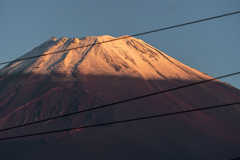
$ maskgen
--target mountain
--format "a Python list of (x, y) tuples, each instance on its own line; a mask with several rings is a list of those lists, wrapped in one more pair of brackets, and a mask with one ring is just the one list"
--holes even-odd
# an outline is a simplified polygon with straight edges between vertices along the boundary
[[(139, 39), (129, 37), (115, 41), (104, 43), (98, 43), (116, 39), (110, 36), (98, 36), (96, 37), (72, 38), (68, 39), (64, 37), (59, 40), (53, 37), (19, 58), (36, 57), (34, 58), (11, 63), (0, 70), (0, 125), (1, 129), (91, 108), (130, 98), (177, 87), (213, 78), (185, 65)], [(7, 159), (227, 159), (240, 157), (240, 112), (239, 105), (227, 107), (145, 120), (119, 124), (30, 137), (5, 141), (0, 141), (0, 159)], [(21, 128), (9, 131), (0, 132), (0, 137), (4, 137), (35, 133), (122, 120), (172, 112), (236, 102), (240, 101), (240, 90), (228, 84), (216, 80), (209, 82), (157, 95), (105, 108)], [(49, 53), (61, 51), (66, 50), (63, 52), (47, 55)], [(77, 49), (69, 50), (69, 49), (78, 47)]]

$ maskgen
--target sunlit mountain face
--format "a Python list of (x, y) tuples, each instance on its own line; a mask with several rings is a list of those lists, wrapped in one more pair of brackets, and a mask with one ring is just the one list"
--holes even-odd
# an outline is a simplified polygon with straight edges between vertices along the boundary
[[(36, 56), (36, 58), (29, 59), (11, 63), (0, 70), (0, 128), (2, 129), (91, 108), (127, 99), (181, 86), (213, 78), (185, 65), (139, 39), (127, 36), (123, 39), (102, 43), (116, 38), (109, 36), (99, 36), (97, 37), (71, 38), (57, 39), (53, 37), (18, 59)], [(10, 140), (0, 141), (0, 159), (110, 159), (188, 159), (228, 159), (240, 157), (240, 105), (234, 105), (221, 108), (131, 122), (43, 135)], [(193, 109), (236, 102), (240, 102), (240, 90), (228, 84), (217, 80), (177, 90), (96, 110), (7, 131), (0, 132), (0, 138), (62, 129), (74, 127), (91, 125), (141, 117)], [(53, 54), (48, 54), (62, 50), (66, 51)], [(72, 48), (78, 49), (68, 50)]]

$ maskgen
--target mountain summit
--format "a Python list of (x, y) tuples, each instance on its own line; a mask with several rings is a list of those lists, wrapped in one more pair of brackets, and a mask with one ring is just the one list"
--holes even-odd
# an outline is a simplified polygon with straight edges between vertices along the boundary
[[(53, 37), (19, 58), (36, 57), (11, 63), (0, 70), (0, 129), (21, 125), (61, 115), (98, 107), (103, 105), (194, 83), (213, 78), (203, 73), (185, 65), (139, 39), (131, 37), (105, 43), (100, 43), (116, 39), (110, 36), (96, 36), (98, 37), (69, 38), (64, 37), (59, 40)], [(204, 159), (208, 160), (217, 159), (229, 159), (239, 157), (240, 153), (240, 113), (239, 104), (215, 109), (188, 113), (125, 123), (43, 135), (5, 141), (0, 141), (0, 159), (59, 159), (103, 159), (107, 160), (138, 159)], [(220, 81), (216, 80), (128, 102), (53, 120), (12, 130), (0, 132), (0, 138), (64, 129), (73, 127), (94, 125), (98, 124), (168, 113), (238, 102), (240, 101), (240, 90)]]
[[(26, 74), (30, 73), (39, 74), (44, 74), (59, 73), (75, 77), (79, 75), (113, 76), (142, 78), (147, 80), (150, 79), (158, 79), (165, 80), (174, 79), (197, 80), (205, 79), (209, 77), (196, 70), (189, 67), (172, 58), (141, 40), (131, 37), (110, 42), (111, 43), (100, 43), (115, 39), (116, 38), (109, 36), (105, 36), (78, 38), (69, 38), (64, 37), (58, 40), (54, 36), (50, 39), (21, 57), (22, 58), (44, 55), (43, 56), (33, 59), (17, 62), (3, 69), (1, 74), (18, 73), (20, 72)], [(58, 52), (62, 50), (67, 50), (67, 51), (44, 56), (53, 52)], [(77, 49), (69, 50), (76, 47)]]

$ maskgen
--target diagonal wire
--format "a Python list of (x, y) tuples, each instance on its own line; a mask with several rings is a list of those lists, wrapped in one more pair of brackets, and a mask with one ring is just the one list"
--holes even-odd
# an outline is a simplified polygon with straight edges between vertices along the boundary
[(104, 105), (94, 108), (92, 108), (75, 112), (67, 114), (54, 117), (41, 120), (25, 124), (16, 126), (3, 129), (0, 130), (0, 132), (12, 129), (18, 128), (35, 124), (47, 121), (64, 117), (69, 116), (86, 112), (100, 109), (115, 105), (139, 99), (155, 95), (168, 92), (171, 91), (188, 87), (204, 83), (218, 79), (219, 79), (235, 75), (240, 74), (240, 72), (235, 72), (237, 73), (234, 73), (218, 77), (202, 81), (178, 87), (162, 91), (156, 92), (154, 93), (141, 96), (116, 102)]
[(210, 109), (224, 107), (232, 105), (235, 105), (240, 104), (240, 102), (236, 102), (234, 103), (226, 104), (214, 106), (201, 108), (197, 109), (188, 110), (184, 111), (174, 112), (165, 114), (161, 114), (157, 115), (143, 117), (131, 119), (118, 121), (105, 123), (98, 124), (85, 126), (70, 128), (66, 129), (58, 130), (43, 132), (36, 133), (32, 134), (28, 134), (24, 135), (10, 137), (0, 138), (0, 141), (3, 140), (13, 139), (27, 137), (41, 135), (53, 133), (56, 133), (61, 132), (74, 130), (81, 129), (93, 128), (94, 127), (102, 126), (116, 124), (129, 122), (142, 120), (154, 118), (167, 116), (180, 114), (192, 112), (197, 111)]
[(172, 26), (164, 28), (154, 30), (132, 35), (126, 36), (121, 37), (106, 41), (100, 42), (95, 43), (87, 45), (77, 47), (63, 50), (54, 52), (48, 53), (41, 55), (34, 56), (25, 58), (20, 58), (12, 61), (4, 62), (0, 63), (0, 65), (16, 62), (29, 59), (45, 56), (54, 54), (62, 52), (64, 52), (81, 48), (92, 46), (94, 45), (106, 43), (114, 41), (131, 37), (135, 37), (138, 36), (152, 33), (156, 32), (170, 29), (175, 28), (192, 24), (201, 22), (210, 20), (215, 19), (232, 15), (240, 13), (240, 11), (236, 11), (238, 12), (234, 12), (217, 16), (212, 17), (204, 19), (194, 21), (177, 25)]

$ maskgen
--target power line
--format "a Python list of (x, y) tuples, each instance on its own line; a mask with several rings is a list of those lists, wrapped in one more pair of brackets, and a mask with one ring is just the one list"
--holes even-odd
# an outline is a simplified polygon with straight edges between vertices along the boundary
[(105, 108), (110, 106), (119, 104), (143, 98), (159, 94), (164, 93), (171, 91), (188, 87), (204, 83), (218, 79), (219, 79), (235, 75), (240, 74), (240, 72), (235, 72), (237, 73), (234, 73), (218, 77), (202, 81), (186, 85), (170, 89), (162, 91), (157, 92), (150, 94), (145, 95), (136, 97), (134, 98), (124, 100), (112, 103), (105, 105), (100, 106), (95, 108), (92, 108), (75, 112), (67, 114), (54, 117), (41, 120), (25, 124), (16, 126), (3, 129), (0, 130), (0, 132), (8, 130), (22, 127), (39, 123), (47, 121), (64, 117), (69, 116), (86, 112), (100, 109)]
[(91, 128), (100, 126), (116, 124), (122, 123), (135, 121), (149, 119), (154, 118), (167, 116), (186, 113), (197, 111), (210, 109), (223, 107), (233, 105), (240, 104), (240, 102), (236, 102), (234, 103), (226, 104), (214, 106), (202, 108), (189, 110), (183, 111), (175, 112), (164, 114), (149, 116), (137, 118), (125, 120), (118, 121), (105, 123), (92, 125), (86, 126), (77, 127), (65, 129), (59, 130), (49, 131), (45, 132), (41, 132), (33, 134), (28, 134), (19, 136), (15, 136), (11, 137), (1, 138), (0, 141), (3, 140), (13, 139), (27, 137), (41, 135), (53, 133), (56, 133), (61, 132), (74, 130), (81, 129)]
[(25, 58), (17, 59), (12, 61), (4, 62), (0, 63), (0, 65), (16, 62), (29, 59), (45, 56), (62, 52), (73, 50), (86, 47), (92, 46), (94, 45), (106, 43), (114, 41), (131, 37), (135, 37), (138, 36), (152, 33), (160, 31), (166, 30), (183, 26), (192, 24), (201, 22), (210, 20), (215, 19), (232, 15), (240, 13), (240, 11), (236, 11), (238, 12), (234, 12), (217, 16), (212, 17), (195, 21), (190, 22), (177, 25), (172, 26), (159, 29), (154, 30), (132, 35), (126, 36), (121, 37), (106, 41), (100, 42), (95, 43), (78, 47), (67, 49), (59, 51), (49, 53), (41, 55), (34, 56)]
[[(238, 72), (224, 76), (219, 77), (203, 81), (191, 84), (184, 86), (179, 87), (167, 90), (154, 93), (138, 97), (130, 99), (117, 102), (105, 105), (95, 108), (93, 108), (76, 112), (50, 118), (26, 124), (8, 128), (0, 130), (0, 131), (4, 131), (12, 129), (21, 127), (38, 123), (63, 117), (72, 115), (89, 111), (97, 109), (104, 108), (109, 106), (118, 104), (146, 97), (151, 96), (158, 94), (163, 93), (170, 91), (195, 85), (202, 83), (203, 83), (217, 79), (218, 79), (234, 75), (239, 74), (240, 72)], [(39, 57), (62, 52), (76, 49), (90, 46), (109, 42), (114, 41), (131, 37), (134, 37), (142, 35), (160, 31), (178, 27), (191, 24), (209, 20), (218, 18), (235, 14), (240, 13), (240, 11), (236, 12), (234, 12), (227, 14), (222, 15), (208, 18), (190, 22), (182, 24), (164, 28), (150, 31), (132, 35), (128, 36), (126, 36), (110, 40), (87, 45), (69, 49), (67, 49), (60, 51), (50, 53), (42, 55), (35, 56), (16, 60), (2, 63), (0, 63), (0, 65), (8, 63), (11, 63), (23, 60)]]

